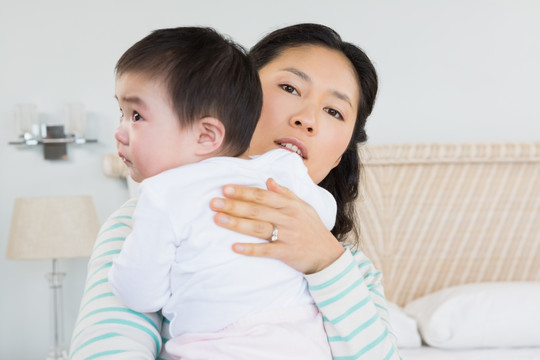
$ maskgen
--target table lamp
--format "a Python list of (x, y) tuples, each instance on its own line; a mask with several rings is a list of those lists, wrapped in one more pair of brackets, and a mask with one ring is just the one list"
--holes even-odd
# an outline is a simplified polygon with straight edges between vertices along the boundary
[(64, 258), (89, 257), (99, 229), (99, 222), (91, 196), (66, 196), (57, 197), (19, 198), (15, 201), (6, 258), (18, 260), (52, 259), (52, 272), (46, 275), (49, 283), (51, 311), (51, 346), (47, 360), (60, 360), (67, 359), (67, 352), (63, 345), (63, 324), (62, 283), (65, 273), (57, 272), (56, 265), (57, 259)]

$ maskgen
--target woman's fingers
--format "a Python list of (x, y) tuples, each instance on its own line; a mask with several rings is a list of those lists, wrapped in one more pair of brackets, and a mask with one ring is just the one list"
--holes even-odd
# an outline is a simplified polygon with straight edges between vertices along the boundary
[[(216, 222), (220, 225), (233, 229), (237, 228), (243, 233), (258, 236), (265, 230), (271, 233), (272, 229), (272, 224), (281, 223), (286, 216), (287, 209), (293, 207), (296, 202), (301, 201), (291, 191), (284, 187), (279, 186), (272, 178), (267, 181), (268, 190), (244, 186), (232, 185), (224, 186), (223, 193), (227, 198), (215, 198), (211, 200), (210, 205), (211, 209), (221, 214), (216, 218)], [(243, 223), (243, 219), (253, 220), (257, 220), (267, 223), (265, 224), (249, 222)]]
[[(233, 250), (238, 253), (249, 256), (272, 258), (280, 260), (297, 270), (307, 274), (318, 271), (329, 265), (343, 253), (344, 249), (330, 232), (326, 228), (313, 208), (286, 188), (269, 179), (266, 183), (268, 190), (234, 185), (225, 186), (223, 192), (225, 198), (213, 198), (210, 204), (211, 208), (216, 211), (215, 222), (222, 227), (244, 234), (267, 240), (269, 242), (257, 243), (237, 243), (233, 245)], [(274, 225), (278, 231), (278, 240), (270, 242)]]
[(291, 191), (287, 188), (279, 185), (273, 178), (269, 178), (266, 182), (267, 189), (276, 193), (287, 195), (291, 198), (296, 198), (296, 195)]
[(291, 223), (296, 219), (290, 217), (291, 213), (299, 213), (298, 208), (305, 204), (303, 201), (296, 197), (291, 191), (284, 187), (279, 186), (272, 178), (267, 181), (268, 190), (242, 186), (231, 185), (227, 185), (224, 189), (223, 193), (227, 195), (227, 198), (215, 198), (211, 200), (210, 205), (211, 209), (217, 212), (215, 216), (215, 222), (221, 226), (240, 233), (260, 238), (270, 240), (275, 225), (281, 232), (287, 228), (295, 225)]
[(250, 256), (259, 257), (274, 258), (278, 259), (282, 258), (281, 254), (280, 254), (283, 248), (277, 244), (259, 243), (260, 244), (250, 243), (235, 243), (233, 246), (233, 251), (243, 255)]
[[(228, 227), (232, 226), (234, 227), (238, 226), (241, 219), (262, 221), (267, 223), (274, 223), (280, 220), (283, 216), (280, 211), (283, 208), (278, 208), (264, 204), (242, 201), (235, 199), (229, 199), (215, 198), (210, 201), (210, 208), (222, 216), (216, 217), (216, 222), (220, 225)], [(248, 228), (254, 228), (256, 232), (259, 231), (260, 224), (250, 222), (246, 222), (246, 224), (240, 224), (240, 226)], [(271, 224), (270, 227), (266, 227), (266, 230), (270, 229), (271, 233)]]
[(216, 213), (214, 219), (217, 224), (225, 228), (244, 234), (257, 237), (263, 239), (270, 239), (273, 229), (273, 225), (267, 221), (262, 221), (243, 218), (239, 218), (222, 213)]
[(266, 182), (267, 190), (253, 187), (236, 185), (226, 185), (223, 189), (223, 193), (225, 197), (232, 199), (261, 204), (263, 204), (274, 207), (279, 207), (283, 205), (283, 200), (296, 198), (296, 195), (286, 188), (279, 185), (270, 177)]
[(309, 243), (293, 241), (283, 241), (278, 239), (276, 242), (262, 243), (235, 243), (232, 248), (234, 252), (246, 256), (270, 258), (276, 259), (303, 273), (308, 274), (317, 272), (325, 268), (339, 258), (345, 250), (329, 233), (328, 236), (330, 242), (325, 245)]

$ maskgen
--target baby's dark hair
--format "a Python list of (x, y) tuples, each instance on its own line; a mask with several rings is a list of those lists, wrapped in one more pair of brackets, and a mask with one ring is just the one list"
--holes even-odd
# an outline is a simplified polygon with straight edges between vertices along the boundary
[(139, 73), (164, 83), (174, 109), (183, 127), (190, 125), (204, 117), (213, 117), (219, 119), (225, 126), (225, 137), (219, 154), (237, 157), (246, 151), (259, 118), (262, 106), (262, 91), (258, 74), (246, 52), (241, 46), (210, 28), (200, 27), (179, 27), (175, 28), (156, 30), (129, 48), (117, 62), (115, 70), (117, 78), (125, 73)]
[(321, 46), (341, 52), (351, 63), (356, 72), (358, 85), (360, 92), (356, 122), (351, 139), (346, 150), (342, 156), (339, 164), (318, 184), (329, 191), (335, 197), (338, 207), (336, 222), (332, 232), (338, 240), (343, 241), (347, 239), (354, 243), (358, 238), (359, 232), (355, 208), (355, 200), (358, 195), (358, 188), (361, 171), (361, 165), (358, 153), (358, 145), (366, 141), (367, 137), (365, 130), (366, 121), (373, 108), (378, 88), (378, 80), (375, 68), (367, 55), (358, 47), (342, 40), (338, 33), (326, 26), (318, 24), (307, 23), (289, 26), (273, 31), (262, 39), (251, 49), (250, 54), (258, 71), (288, 49), (303, 46)]

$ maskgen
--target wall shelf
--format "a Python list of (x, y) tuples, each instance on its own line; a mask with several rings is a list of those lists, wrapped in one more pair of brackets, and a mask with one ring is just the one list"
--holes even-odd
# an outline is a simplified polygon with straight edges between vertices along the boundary
[(9, 145), (33, 146), (44, 144), (77, 144), (94, 143), (98, 143), (97, 139), (90, 139), (75, 137), (67, 137), (63, 138), (47, 138), (37, 139), (33, 138), (16, 140), (17, 141), (10, 141)]
[(9, 141), (8, 145), (23, 146), (34, 146), (43, 145), (44, 158), (48, 160), (67, 160), (67, 144), (78, 144), (97, 143), (97, 139), (89, 139), (71, 134), (65, 134), (63, 125), (59, 125), (57, 126), (44, 126), (42, 131), (43, 137), (38, 135), (27, 133), (21, 135), (19, 139), (14, 141)]

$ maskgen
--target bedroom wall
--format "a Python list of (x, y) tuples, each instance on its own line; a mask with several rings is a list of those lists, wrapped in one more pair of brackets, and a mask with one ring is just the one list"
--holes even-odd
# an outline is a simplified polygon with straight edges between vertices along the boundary
[[(3, 3), (0, 15), (0, 160), (2, 167), (0, 181), (0, 359), (27, 359), (44, 358), (49, 342), (48, 289), (43, 275), (51, 269), (48, 261), (14, 261), (4, 259), (14, 199), (18, 197), (87, 194), (93, 196), (101, 221), (127, 198), (127, 189), (120, 180), (106, 178), (101, 171), (101, 160), (104, 154), (116, 151), (112, 136), (119, 113), (113, 95), (114, 87), (113, 68), (116, 60), (130, 45), (156, 28), (186, 25), (206, 25), (228, 34), (248, 48), (269, 31), (284, 25), (300, 22), (320, 22), (335, 28), (347, 40), (358, 44), (369, 54), (378, 70), (381, 82), (378, 103), (367, 127), (371, 143), (417, 142), (540, 141), (540, 112), (537, 105), (540, 95), (540, 4), (535, 0), (498, 1), (486, 0), (460, 0), (446, 1), (416, 0), (398, 4), (394, 1), (336, 0), (331, 2), (318, 0), (304, 1), (274, 0), (266, 3), (244, 0), (190, 2), (158, 0), (137, 3), (125, 0), (110, 1), (21, 0)], [(12, 115), (15, 103), (30, 102), (38, 105), (40, 118), (51, 123), (60, 118), (64, 104), (73, 101), (85, 102), (92, 134), (100, 143), (69, 148), (69, 161), (45, 161), (39, 148), (18, 148), (6, 144), (17, 136)], [(64, 297), (66, 342), (70, 337), (84, 283), (86, 259), (60, 260), (59, 268), (67, 272)]]

